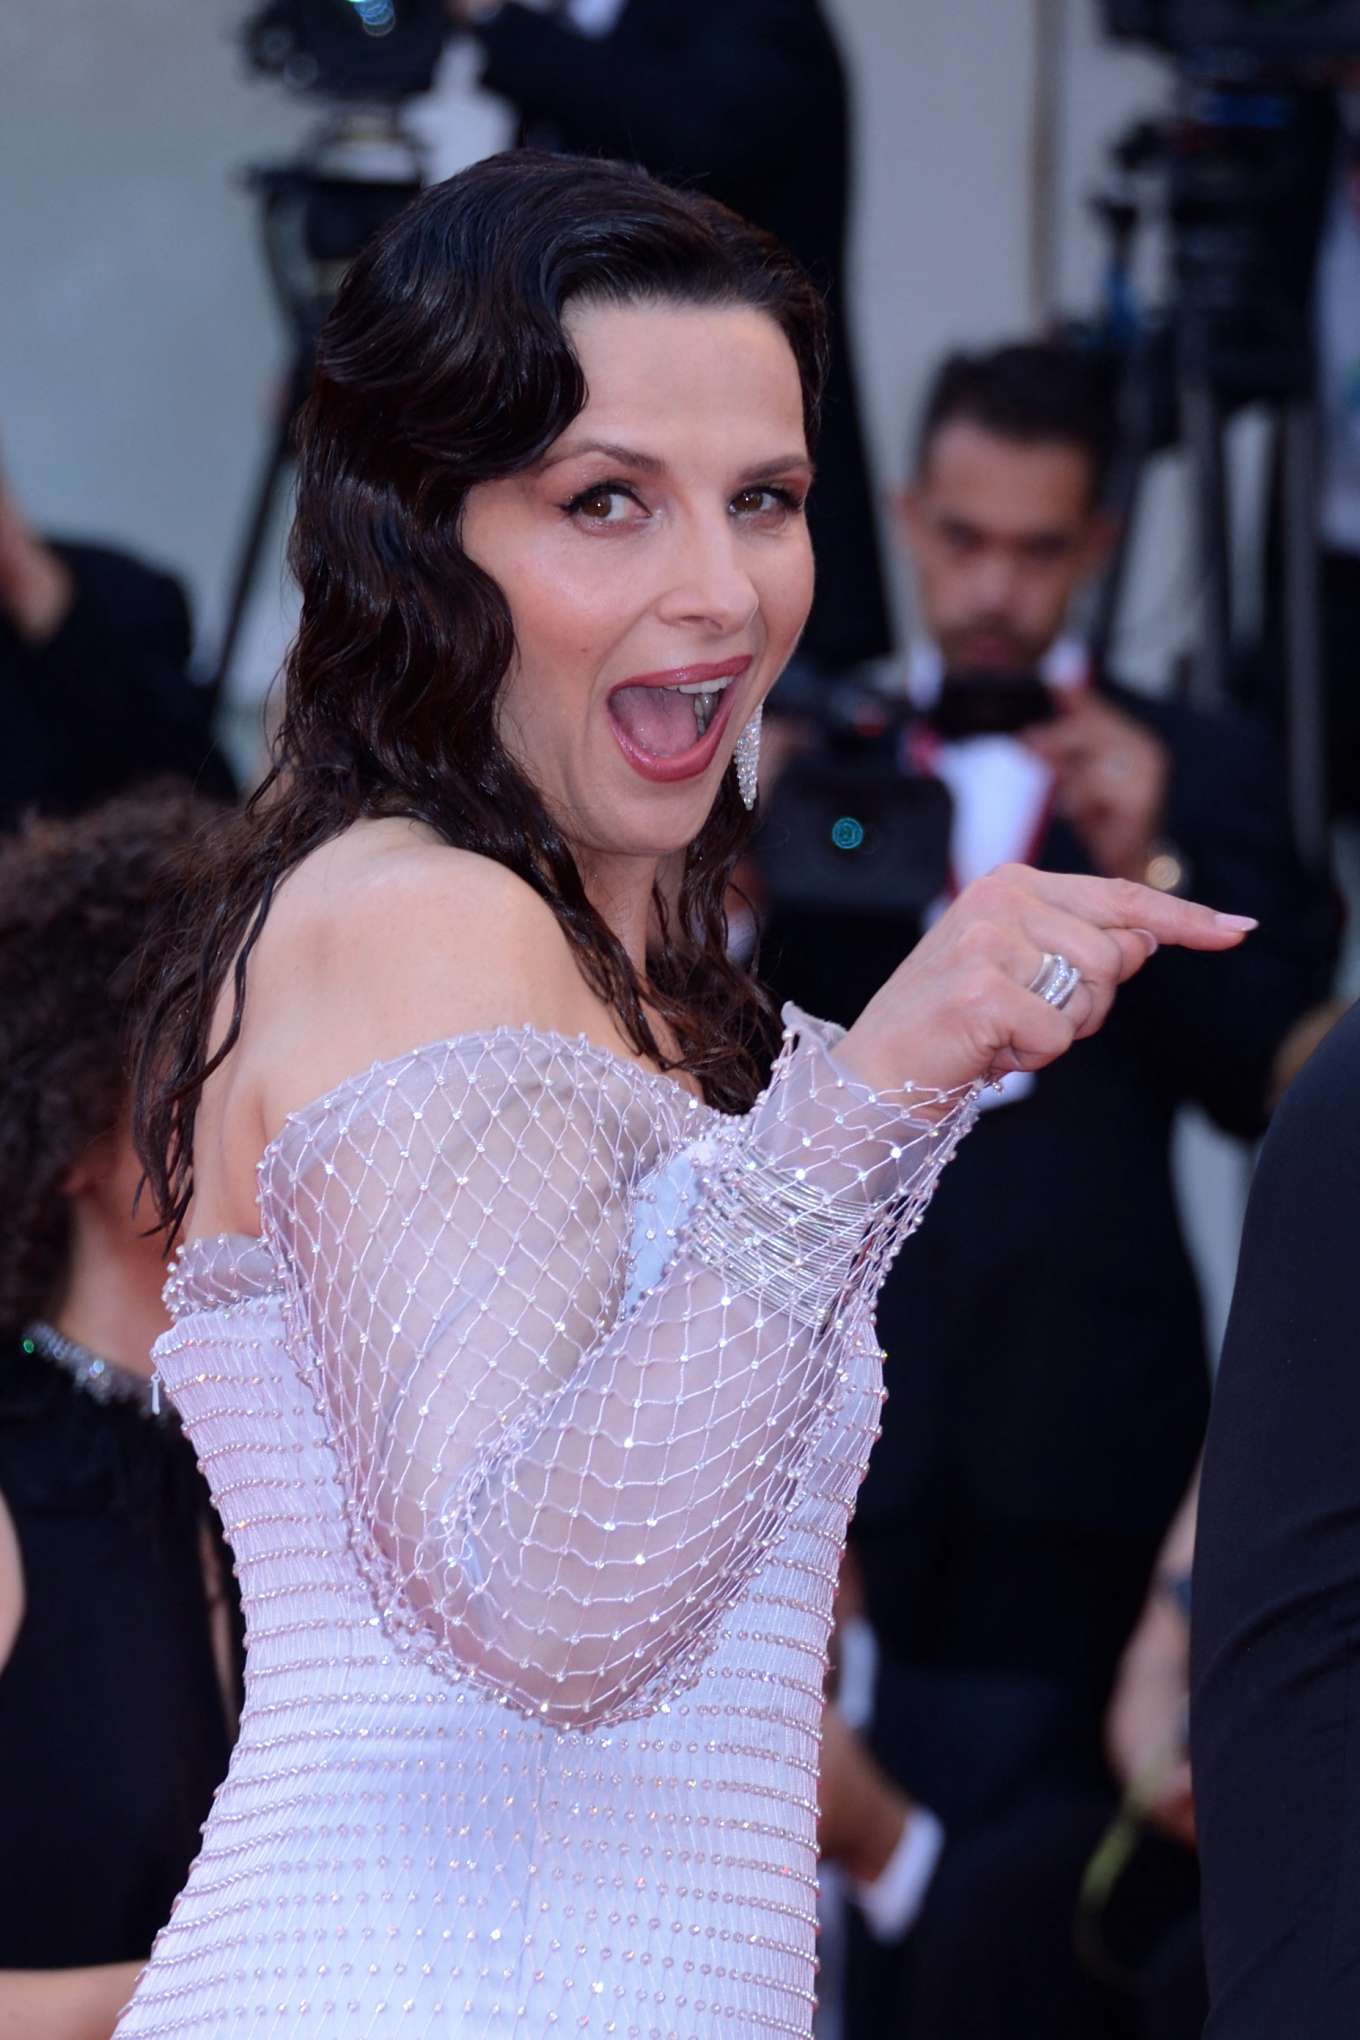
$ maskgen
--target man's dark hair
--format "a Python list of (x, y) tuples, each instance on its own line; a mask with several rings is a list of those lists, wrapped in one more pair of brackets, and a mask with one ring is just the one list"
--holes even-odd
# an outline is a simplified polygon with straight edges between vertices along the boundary
[(1088, 457), (1092, 471), (1092, 495), (1097, 501), (1103, 493), (1115, 437), (1114, 407), (1107, 379), (1087, 355), (1058, 342), (1022, 342), (978, 352), (957, 351), (947, 356), (934, 377), (923, 409), (916, 442), (916, 472), (924, 472), (933, 442), (943, 426), (963, 420), (998, 436), (1025, 445), (1057, 443), (1075, 447)]

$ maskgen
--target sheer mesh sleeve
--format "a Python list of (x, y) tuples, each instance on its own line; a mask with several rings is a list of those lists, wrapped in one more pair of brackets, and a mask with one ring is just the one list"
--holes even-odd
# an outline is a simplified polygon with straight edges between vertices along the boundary
[[(560, 1726), (591, 1726), (649, 1710), (698, 1674), (721, 1616), (779, 1537), (853, 1329), (862, 1329), (890, 1254), (914, 1226), (974, 1107), (970, 1093), (929, 1124), (913, 1114), (932, 1094), (878, 1097), (842, 1072), (818, 1027), (796, 1015), (770, 1084), (749, 1115), (724, 1119), (588, 1043), (521, 1029), (457, 1038), (374, 1069), (291, 1121), (261, 1172), (265, 1232), (284, 1272), (290, 1337), (329, 1414), (355, 1544), (390, 1634), (452, 1678), (471, 1678), (519, 1710)], [(692, 1179), (686, 1216), (647, 1227), (646, 1176), (661, 1154)], [(650, 1250), (660, 1273), (641, 1288), (628, 1280), (635, 1235), (658, 1229)]]

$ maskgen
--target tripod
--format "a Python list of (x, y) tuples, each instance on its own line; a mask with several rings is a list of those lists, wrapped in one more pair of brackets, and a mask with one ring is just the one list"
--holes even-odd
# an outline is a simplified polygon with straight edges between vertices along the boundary
[(297, 416), (312, 383), (317, 337), (346, 267), (374, 231), (418, 193), (424, 182), (424, 152), (393, 107), (344, 109), (323, 127), (296, 164), (252, 169), (246, 177), (260, 198), (262, 239), (273, 287), (294, 342), (277, 419), (264, 448), (237, 549), (223, 629), (209, 686), (214, 708), (220, 704), (259, 577), (280, 494), (289, 481)]
[[(1111, 239), (1104, 329), (1124, 352), (1118, 448), (1111, 475), (1110, 506), (1120, 521), (1122, 535), (1098, 599), (1093, 638), (1098, 661), (1108, 652), (1127, 572), (1130, 539), (1146, 463), (1162, 447), (1179, 441), (1186, 455), (1202, 601), (1187, 696), (1199, 708), (1218, 709), (1228, 700), (1235, 640), (1224, 430), (1231, 415), (1248, 404), (1266, 406), (1275, 424), (1281, 502), (1286, 723), (1289, 787), (1296, 845), (1306, 866), (1322, 870), (1329, 854), (1327, 723), (1319, 621), (1318, 434), (1310, 265), (1300, 251), (1299, 219), (1307, 217), (1315, 166), (1303, 100), (1295, 92), (1226, 90), (1194, 84), (1186, 86), (1180, 118), (1168, 124), (1140, 123), (1111, 151), (1119, 179), (1094, 203)], [(1176, 296), (1170, 317), (1149, 326), (1131, 320), (1130, 252), (1142, 213), (1135, 180), (1151, 169), (1162, 182), (1172, 234)]]
[[(1097, 667), (1107, 658), (1127, 578), (1132, 536), (1147, 462), (1177, 435), (1186, 454), (1202, 607), (1186, 693), (1195, 707), (1219, 709), (1230, 699), (1234, 636), (1228, 483), (1223, 438), (1231, 413), (1242, 403), (1219, 386), (1192, 330), (1178, 335), (1165, 329), (1142, 335), (1129, 359), (1120, 399), (1120, 432), (1107, 501), (1120, 526), (1120, 538), (1098, 593), (1091, 637)], [(1290, 800), (1296, 846), (1309, 868), (1323, 869), (1328, 856), (1327, 721), (1320, 628), (1319, 556), (1316, 523), (1318, 452), (1317, 405), (1311, 389), (1304, 386), (1254, 398), (1270, 410), (1277, 438), (1282, 540), (1286, 731)], [(1168, 408), (1179, 427), (1167, 430)]]

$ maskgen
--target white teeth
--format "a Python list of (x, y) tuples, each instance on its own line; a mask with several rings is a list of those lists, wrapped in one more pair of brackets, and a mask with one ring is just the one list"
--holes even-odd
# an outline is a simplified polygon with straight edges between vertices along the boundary
[(721, 694), (731, 683), (729, 678), (699, 683), (690, 683), (677, 686), (674, 691), (691, 696), (700, 696)]

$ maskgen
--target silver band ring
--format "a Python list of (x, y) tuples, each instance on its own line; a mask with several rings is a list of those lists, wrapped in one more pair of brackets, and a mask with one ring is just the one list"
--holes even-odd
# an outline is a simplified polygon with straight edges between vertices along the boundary
[(1060, 1011), (1069, 1003), (1081, 981), (1080, 971), (1062, 955), (1045, 952), (1039, 970), (1026, 989)]

